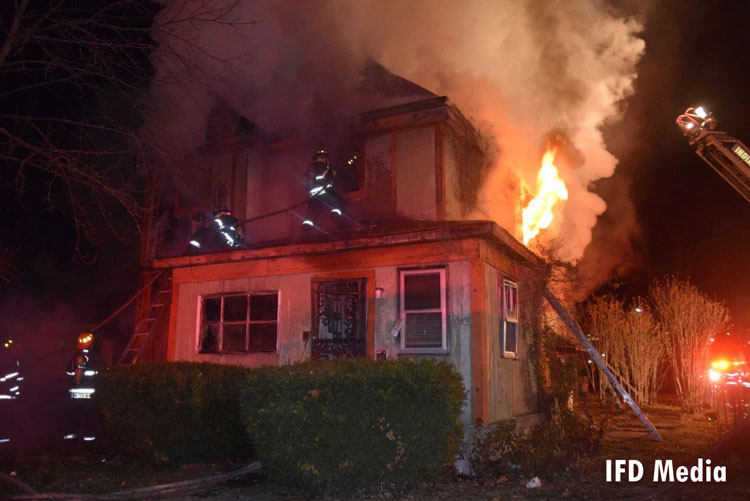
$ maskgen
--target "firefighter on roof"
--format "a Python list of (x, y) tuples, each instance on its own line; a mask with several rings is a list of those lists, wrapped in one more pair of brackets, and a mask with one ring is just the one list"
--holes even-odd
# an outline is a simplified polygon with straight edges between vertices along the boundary
[(318, 149), (312, 158), (312, 161), (307, 171), (307, 187), (308, 193), (307, 216), (303, 223), (303, 227), (311, 228), (320, 223), (319, 219), (322, 212), (327, 209), (334, 215), (338, 216), (342, 215), (343, 202), (341, 198), (334, 188), (334, 179), (338, 173), (330, 166), (327, 151), (323, 149)]
[(210, 212), (207, 216), (202, 216), (202, 226), (198, 229), (189, 242), (188, 251), (189, 254), (212, 252), (219, 252), (225, 250), (244, 247), (244, 241), (242, 227), (236, 217), (227, 209), (221, 209)]
[(94, 337), (91, 332), (84, 332), (78, 336), (76, 347), (77, 351), (70, 360), (66, 373), (70, 378), (69, 394), (71, 405), (71, 418), (69, 431), (63, 438), (70, 441), (80, 439), (87, 443), (95, 440), (96, 417), (92, 402), (95, 391), (94, 380), (98, 373), (94, 359), (94, 354), (92, 348)]

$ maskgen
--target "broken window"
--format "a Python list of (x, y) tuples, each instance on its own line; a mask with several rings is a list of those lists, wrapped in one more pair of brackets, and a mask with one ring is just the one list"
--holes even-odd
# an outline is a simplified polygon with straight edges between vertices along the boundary
[(508, 280), (502, 280), (501, 289), (501, 308), (502, 313), (501, 328), (501, 344), (504, 357), (517, 357), (518, 347), (518, 321), (519, 317), (518, 292), (518, 285)]
[(445, 276), (445, 269), (432, 269), (430, 270), (415, 270), (401, 271), (400, 278), (400, 306), (402, 325), (401, 348), (406, 351), (424, 352), (445, 351), (447, 347)]
[(198, 353), (239, 352), (275, 352), (277, 344), (278, 312), (278, 292), (261, 292), (257, 293), (230, 294), (201, 297), (201, 317), (198, 348)]

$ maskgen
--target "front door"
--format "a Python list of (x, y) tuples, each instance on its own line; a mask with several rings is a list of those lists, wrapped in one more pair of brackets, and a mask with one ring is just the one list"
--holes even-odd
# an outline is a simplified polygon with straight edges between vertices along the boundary
[(336, 358), (366, 357), (366, 279), (313, 279), (313, 326), (311, 350), (312, 360), (320, 360)]

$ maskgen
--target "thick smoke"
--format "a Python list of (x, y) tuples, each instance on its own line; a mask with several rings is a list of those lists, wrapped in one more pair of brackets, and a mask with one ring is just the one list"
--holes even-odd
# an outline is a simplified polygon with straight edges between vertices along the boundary
[[(492, 218), (516, 234), (525, 188), (535, 190), (535, 179), (548, 138), (558, 131), (574, 155), (560, 155), (559, 166), (570, 198), (557, 206), (554, 224), (539, 236), (540, 244), (556, 247), (563, 258), (575, 262), (581, 258), (592, 237), (592, 230), (606, 207), (604, 200), (589, 190), (594, 181), (611, 176), (618, 162), (605, 148), (600, 128), (618, 115), (620, 103), (631, 91), (645, 43), (637, 36), (642, 27), (636, 20), (619, 15), (601, 1), (496, 0), (452, 1), (426, 0), (323, 0), (307, 2), (242, 2), (229, 15), (234, 23), (194, 23), (190, 32), (178, 33), (156, 57), (162, 83), (153, 88), (154, 101), (170, 112), (152, 123), (152, 131), (160, 131), (164, 144), (193, 145), (202, 143), (207, 115), (220, 99), (268, 132), (296, 128), (304, 135), (339, 134), (342, 120), (352, 110), (361, 110), (364, 98), (354, 91), (362, 81), (362, 69), (368, 60), (375, 60), (391, 71), (451, 100), (484, 133), (494, 139), (499, 153), (481, 195), (475, 218)], [(160, 16), (162, 20), (206, 6), (206, 0), (173, 1)]]

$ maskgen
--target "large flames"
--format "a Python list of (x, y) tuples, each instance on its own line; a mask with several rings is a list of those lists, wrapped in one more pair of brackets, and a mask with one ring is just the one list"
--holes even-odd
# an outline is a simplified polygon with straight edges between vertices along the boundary
[(543, 155), (541, 167), (537, 175), (536, 188), (536, 195), (522, 211), (522, 229), (524, 246), (526, 245), (539, 234), (541, 230), (549, 227), (554, 218), (553, 209), (558, 200), (568, 200), (568, 192), (565, 184), (559, 175), (559, 171), (554, 164), (556, 149), (550, 149)]

